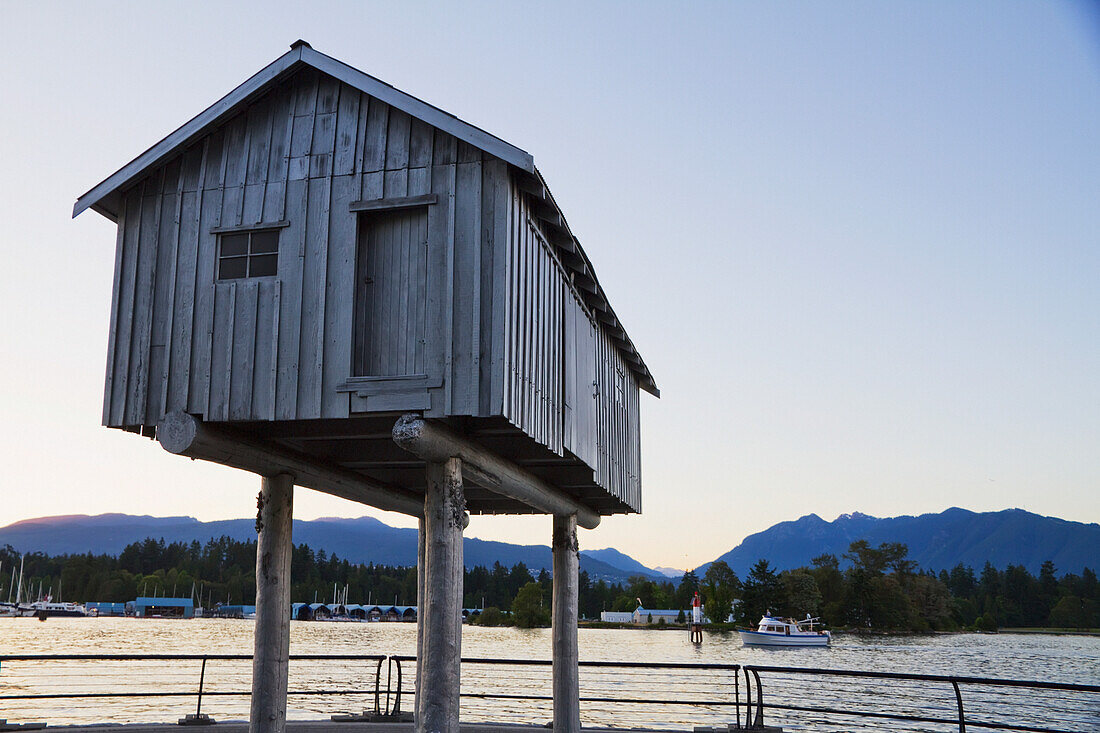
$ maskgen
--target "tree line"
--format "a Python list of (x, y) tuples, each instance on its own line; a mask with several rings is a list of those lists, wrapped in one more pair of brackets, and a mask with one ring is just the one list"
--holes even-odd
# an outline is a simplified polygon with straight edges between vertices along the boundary
[[(778, 572), (764, 559), (757, 562), (743, 580), (722, 560), (710, 564), (701, 578), (689, 571), (677, 582), (635, 575), (625, 582), (593, 581), (585, 570), (579, 575), (579, 611), (582, 618), (596, 619), (603, 610), (632, 611), (639, 605), (652, 609), (689, 609), (694, 592), (700, 592), (712, 620), (752, 625), (767, 611), (790, 617), (820, 616), (834, 628), (918, 631), (1014, 627), (1100, 628), (1100, 585), (1093, 570), (1057, 577), (1053, 563), (1044, 562), (1037, 577), (1016, 564), (1000, 570), (987, 563), (979, 573), (961, 564), (950, 570), (918, 571), (904, 544), (885, 543), (875, 547), (860, 539), (839, 558), (828, 553), (814, 558), (810, 566)], [(60, 599), (83, 601), (128, 601), (140, 596), (192, 597), (200, 605), (255, 603), (255, 542), (221, 537), (202, 544), (148, 539), (128, 545), (118, 556), (83, 554), (49, 556), (43, 553), (24, 554), (24, 587), (36, 593), (39, 587)], [(349, 603), (416, 605), (416, 568), (354, 563), (301, 543), (292, 549), (291, 596), (295, 602), (327, 601), (346, 589)], [(463, 606), (491, 610), (482, 623), (515, 622), (526, 626), (548, 624), (553, 580), (544, 568), (534, 573), (521, 562), (507, 569), (498, 562), (490, 568), (476, 567), (465, 570)], [(9, 546), (0, 550), (0, 600), (6, 599), (11, 589), (10, 569), (19, 567), (21, 556)]]
[(862, 539), (852, 543), (840, 559), (831, 553), (814, 557), (810, 566), (776, 572), (765, 559), (756, 562), (742, 582), (723, 561), (710, 565), (701, 581), (702, 593), (714, 608), (733, 608), (736, 621), (753, 625), (765, 611), (801, 619), (806, 614), (823, 617), (832, 626), (859, 629), (919, 631), (972, 629), (989, 630), (1006, 627), (1061, 628), (1100, 628), (1100, 584), (1094, 571), (1086, 567), (1081, 573), (1058, 576), (1052, 561), (1043, 562), (1037, 578), (1021, 565), (1009, 565), (1002, 571), (987, 562), (979, 574), (960, 563), (950, 570), (919, 570), (908, 556), (908, 548), (902, 543), (884, 543), (875, 548)]

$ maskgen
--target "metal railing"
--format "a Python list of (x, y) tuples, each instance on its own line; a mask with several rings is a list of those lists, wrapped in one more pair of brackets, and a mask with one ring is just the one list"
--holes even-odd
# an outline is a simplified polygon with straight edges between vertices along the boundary
[[(244, 702), (219, 705), (218, 713), (246, 717), (251, 693), (252, 655), (223, 654), (40, 654), (32, 655), (0, 655), (0, 717), (12, 720), (51, 717), (50, 713), (63, 713), (65, 723), (84, 723), (123, 720), (127, 722), (162, 722), (168, 714), (186, 714), (201, 719), (204, 699), (210, 708), (209, 698), (236, 698)], [(335, 703), (350, 709), (381, 712), (384, 707), (381, 669), (386, 655), (294, 654), (289, 657), (290, 667), (288, 697), (304, 713), (324, 713)], [(325, 699), (324, 707), (301, 700)], [(157, 707), (142, 701), (160, 699)]]
[[(1081, 733), (1100, 730), (1100, 686), (988, 678), (730, 664), (581, 661), (579, 668), (582, 723), (586, 726), (689, 730), (700, 727), (747, 729), (768, 724), (818, 731), (886, 730), (933, 731), (999, 730), (1029, 733)], [(51, 724), (102, 722), (160, 722), (183, 713), (201, 719), (205, 703), (217, 717), (247, 717), (252, 673), (250, 655), (138, 655), (77, 654), (73, 655), (0, 655), (0, 719), (50, 719)], [(359, 713), (352, 718), (400, 719), (411, 712), (415, 690), (415, 657), (398, 655), (290, 655), (289, 717), (322, 717), (338, 712)], [(462, 660), (461, 714), (464, 720), (530, 723), (552, 718), (551, 660), (466, 658)]]
[[(803, 726), (821, 726), (846, 721), (843, 729), (850, 730), (852, 721), (861, 721), (873, 729), (931, 730), (927, 728), (902, 727), (902, 723), (940, 725), (936, 730), (955, 729), (963, 733), (969, 728), (1037, 733), (1073, 733), (1100, 730), (1100, 685), (957, 676), (749, 665), (744, 665), (746, 720), (759, 727), (764, 724), (766, 711), (787, 713), (780, 719)], [(821, 703), (836, 700), (837, 704)]]

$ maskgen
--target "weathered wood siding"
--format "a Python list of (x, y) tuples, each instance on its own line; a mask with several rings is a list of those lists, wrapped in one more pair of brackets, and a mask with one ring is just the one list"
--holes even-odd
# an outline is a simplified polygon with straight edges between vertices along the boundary
[(512, 186), (505, 294), (504, 392), (502, 408), (505, 418), (560, 456), (567, 450), (594, 470), (596, 483), (629, 505), (640, 510), (640, 468), (638, 387), (635, 377), (615, 347), (584, 306), (583, 301), (541, 230), (538, 220), (530, 211), (526, 195)]
[[(209, 421), (279, 421), (345, 417), (357, 412), (415, 409), (428, 416), (503, 416), (558, 456), (574, 455), (592, 469), (597, 483), (634, 508), (639, 509), (638, 390), (635, 378), (575, 290), (505, 162), (330, 77), (308, 68), (284, 81), (122, 193), (103, 420), (109, 426), (149, 430), (169, 411), (183, 410)], [(260, 226), (279, 231), (278, 270), (276, 276), (217, 281), (218, 233)], [(354, 202), (388, 201), (424, 197), (414, 209), (357, 211)], [(621, 379), (621, 399), (616, 399), (616, 379)]]
[[(430, 242), (421, 259), (386, 264), (389, 277), (416, 278), (423, 343), (406, 343), (402, 355), (376, 355), (372, 370), (408, 374), (410, 352), (414, 370), (430, 373), (441, 386), (432, 393), (430, 414), (492, 414), (491, 374), (479, 366), (492, 360), (493, 242), (497, 238), (494, 209), (506, 217), (506, 163), (327, 76), (307, 69), (286, 81), (124, 193), (119, 232), (103, 420), (106, 425), (131, 428), (155, 425), (166, 411), (182, 409), (208, 420), (287, 420), (348, 416), (355, 398), (336, 388), (353, 375), (357, 234), (361, 215), (348, 209), (356, 201), (436, 194), (438, 203), (428, 206), (424, 233)], [(218, 229), (282, 223), (277, 277), (216, 281)], [(408, 335), (374, 332), (389, 344)]]

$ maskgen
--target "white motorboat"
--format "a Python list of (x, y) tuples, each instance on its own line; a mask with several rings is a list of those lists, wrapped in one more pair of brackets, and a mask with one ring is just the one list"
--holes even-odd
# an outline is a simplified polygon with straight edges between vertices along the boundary
[(761, 619), (756, 630), (739, 630), (743, 644), (754, 646), (828, 646), (832, 637), (829, 631), (814, 628), (815, 623), (820, 624), (820, 619), (807, 616), (806, 620), (798, 621), (791, 618), (778, 618), (766, 613)]
[(89, 615), (84, 605), (70, 602), (54, 602), (48, 596), (43, 600), (35, 602), (27, 606), (23, 615), (33, 616), (43, 620), (48, 617), (85, 617)]

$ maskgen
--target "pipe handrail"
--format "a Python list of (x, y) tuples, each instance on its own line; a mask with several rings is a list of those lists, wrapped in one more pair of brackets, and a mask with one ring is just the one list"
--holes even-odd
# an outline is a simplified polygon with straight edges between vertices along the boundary
[[(727, 663), (614, 661), (584, 660), (578, 666), (595, 672), (588, 678), (593, 687), (582, 689), (578, 702), (636, 706), (685, 706), (714, 714), (731, 711), (737, 728), (743, 724), (759, 726), (776, 711), (811, 714), (830, 721), (832, 717), (957, 725), (960, 733), (970, 729), (993, 729), (1031, 733), (1068, 733), (1081, 723), (1058, 715), (1076, 715), (1092, 709), (1092, 698), (1084, 698), (1084, 704), (1062, 695), (1060, 699), (1073, 701), (1069, 707), (1047, 711), (1035, 719), (993, 720), (997, 708), (975, 703), (969, 696), (964, 710), (963, 686), (971, 693), (985, 687), (984, 695), (994, 701), (1005, 696), (1009, 687), (1022, 696), (1024, 689), (1093, 694), (1100, 693), (1100, 685), (1062, 682), (951, 675)], [(847, 708), (848, 701), (841, 696), (839, 706), (827, 700), (789, 699), (790, 689), (806, 689), (799, 676), (926, 682), (949, 686), (950, 708), (938, 707), (930, 698), (916, 708), (891, 709), (887, 696), (880, 695), (870, 703)], [(290, 654), (289, 661), (367, 662), (375, 677), (343, 689), (318, 681), (324, 688), (289, 690), (288, 697), (372, 695), (374, 715), (398, 717), (401, 712), (401, 697), (415, 689), (415, 679), (406, 690), (402, 663), (416, 662), (415, 655), (346, 654)], [(0, 654), (0, 667), (7, 671), (9, 662), (33, 663), (99, 661), (129, 662), (152, 661), (202, 661), (201, 669), (195, 664), (198, 699), (195, 717), (199, 718), (204, 700), (251, 695), (250, 689), (205, 689), (211, 676), (206, 662), (218, 660), (240, 662), (252, 660), (251, 654)], [(194, 697), (195, 688), (97, 691), (78, 692), (62, 687), (55, 692), (47, 687), (41, 690), (16, 688), (0, 696), (3, 700), (84, 700)], [(684, 673), (718, 672), (694, 676), (709, 681), (704, 687), (678, 689), (684, 696), (649, 694), (647, 670), (678, 670)], [(484, 681), (517, 676), (539, 680), (553, 660), (485, 657), (463, 657), (461, 664), (537, 668), (525, 674), (520, 669), (480, 678)], [(543, 689), (496, 689), (475, 684), (459, 693), (465, 699), (526, 701), (541, 706), (554, 698)], [(840, 685), (840, 694), (851, 687), (877, 689), (852, 682)], [(84, 665), (70, 665), (68, 674), (84, 675)], [(382, 690), (381, 673), (383, 664), (388, 663), (386, 686)], [(633, 676), (624, 670), (639, 670)], [(1069, 728), (1051, 727), (1066, 724)]]

